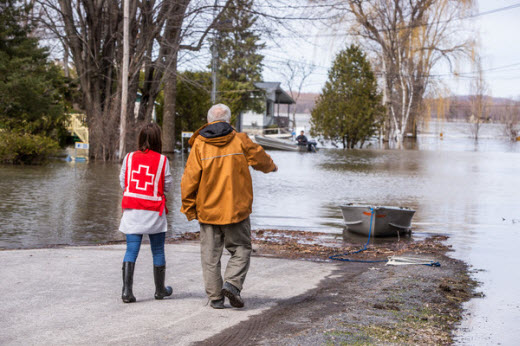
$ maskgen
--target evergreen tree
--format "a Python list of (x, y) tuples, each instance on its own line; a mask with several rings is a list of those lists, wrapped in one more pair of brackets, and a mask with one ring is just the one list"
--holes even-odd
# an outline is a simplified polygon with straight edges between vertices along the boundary
[(254, 29), (258, 17), (252, 14), (253, 0), (232, 0), (232, 4), (223, 14), (216, 41), (219, 61), (218, 76), (218, 92), (217, 101), (227, 104), (232, 111), (232, 123), (242, 111), (249, 110), (261, 112), (263, 108), (262, 98), (255, 97), (254, 90), (254, 83), (261, 81), (263, 67), (262, 62), (264, 57), (258, 52), (265, 47), (265, 43), (261, 43), (259, 34)]
[(21, 1), (13, 0), (0, 0), (0, 128), (9, 131), (47, 136), (58, 139), (65, 134), (64, 123), (65, 119), (63, 95), (65, 91), (64, 79), (59, 68), (53, 64), (48, 62), (48, 49), (38, 47), (38, 39), (27, 36), (31, 28), (20, 25), (27, 14), (28, 9)]
[(186, 71), (178, 75), (177, 84), (176, 111), (177, 109), (176, 124), (176, 128), (179, 129), (178, 134), (180, 138), (180, 131), (195, 131), (207, 122), (207, 115), (208, 111), (211, 106), (211, 99), (208, 91), (211, 87), (211, 73), (207, 72), (198, 72)]
[(377, 82), (364, 53), (356, 45), (352, 45), (346, 49), (340, 52), (337, 56), (328, 74), (328, 79), (311, 114), (312, 133), (322, 135), (327, 139), (338, 140), (342, 142), (344, 148), (352, 148), (359, 143), (362, 148), (365, 141), (375, 134), (384, 114), (384, 109), (381, 103), (381, 96), (377, 89)]

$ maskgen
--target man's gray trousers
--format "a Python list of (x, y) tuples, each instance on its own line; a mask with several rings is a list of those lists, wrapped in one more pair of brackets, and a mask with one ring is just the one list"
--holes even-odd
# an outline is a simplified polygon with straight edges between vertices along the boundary
[(249, 217), (244, 220), (237, 223), (225, 225), (220, 225), (200, 224), (201, 258), (204, 280), (206, 292), (210, 300), (217, 300), (223, 297), (221, 293), (223, 285), (223, 281), (221, 273), (221, 258), (224, 246), (231, 255), (224, 274), (224, 281), (230, 283), (241, 291), (248, 271), (252, 249), (251, 240), (250, 220)]

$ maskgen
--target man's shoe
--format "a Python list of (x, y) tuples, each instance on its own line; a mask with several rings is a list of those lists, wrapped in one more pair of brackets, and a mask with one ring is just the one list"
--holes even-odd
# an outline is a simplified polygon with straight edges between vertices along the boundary
[(134, 262), (123, 262), (122, 273), (123, 284), (122, 295), (122, 299), (124, 303), (131, 303), (137, 301), (132, 291), (134, 270), (135, 264)]
[(213, 300), (210, 302), (210, 306), (215, 309), (223, 309), (225, 308), (224, 303), (224, 298), (225, 300), (224, 296), (223, 298), (217, 300)]
[(244, 303), (240, 295), (240, 290), (239, 290), (233, 285), (227, 282), (225, 282), (225, 283), (222, 290), (222, 294), (229, 299), (231, 306), (236, 308), (240, 308), (244, 307)]
[(155, 299), (160, 300), (167, 296), (171, 296), (173, 289), (169, 286), (165, 286), (165, 265), (161, 266), (155, 266), (154, 264), (154, 280), (156, 289), (155, 294)]

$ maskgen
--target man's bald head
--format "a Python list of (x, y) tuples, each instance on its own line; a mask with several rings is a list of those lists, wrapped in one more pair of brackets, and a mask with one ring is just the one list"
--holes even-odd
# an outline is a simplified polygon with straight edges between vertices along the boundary
[(230, 123), (231, 116), (231, 112), (228, 106), (227, 106), (223, 104), (216, 104), (211, 107), (208, 112), (207, 119), (208, 123), (210, 123), (216, 121), (224, 121), (228, 123)]

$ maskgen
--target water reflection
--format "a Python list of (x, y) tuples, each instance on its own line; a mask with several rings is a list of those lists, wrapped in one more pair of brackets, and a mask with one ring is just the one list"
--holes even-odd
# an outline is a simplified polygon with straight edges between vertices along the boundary
[(42, 246), (54, 244), (92, 244), (111, 240), (122, 239), (116, 230), (121, 215), (119, 206), (120, 196), (114, 185), (117, 181), (113, 164), (107, 165), (94, 163), (88, 164), (80, 164), (56, 162), (43, 167), (33, 166), (1, 166), (0, 171), (0, 192), (2, 196), (0, 203), (0, 227), (1, 231), (0, 246), (9, 248)]

